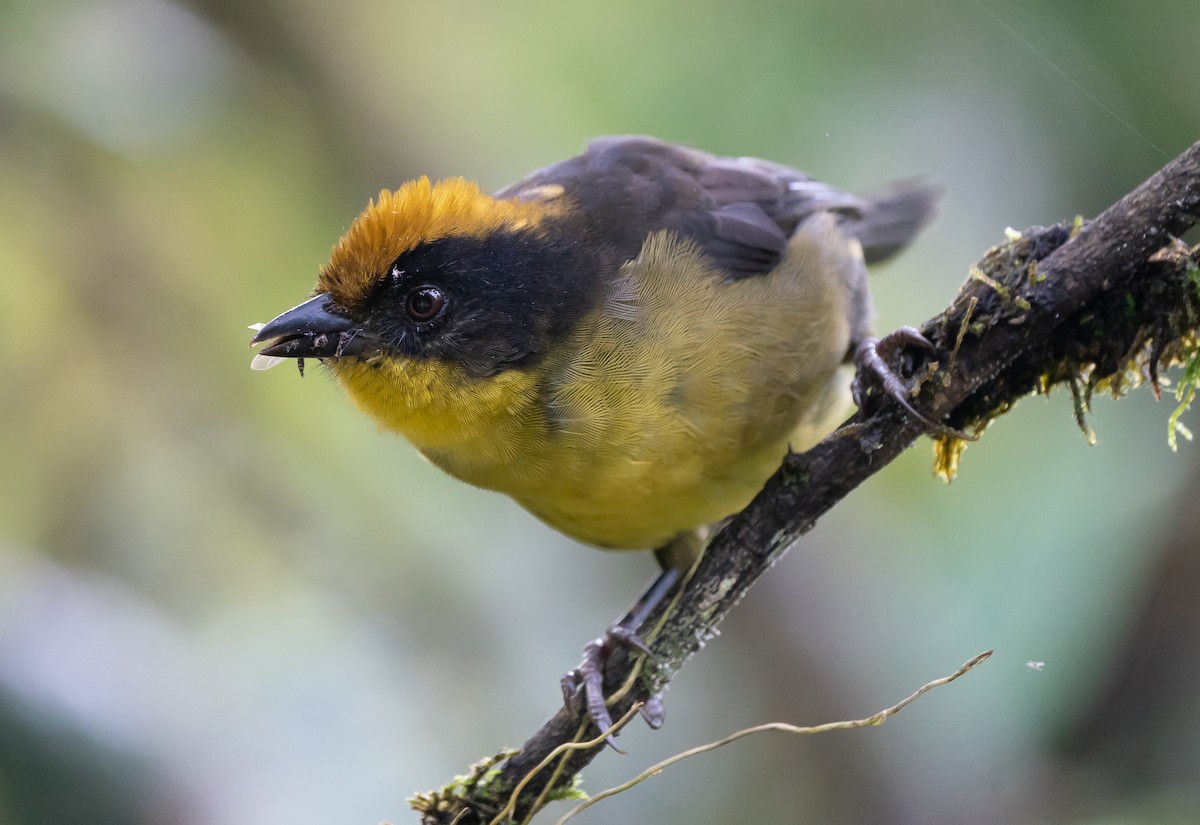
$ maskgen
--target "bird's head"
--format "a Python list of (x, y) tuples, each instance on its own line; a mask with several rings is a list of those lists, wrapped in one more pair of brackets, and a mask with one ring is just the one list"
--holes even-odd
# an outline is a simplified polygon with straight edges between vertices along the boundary
[(486, 405), (511, 405), (516, 377), (534, 365), (585, 309), (587, 291), (571, 271), (581, 255), (561, 227), (571, 205), (563, 198), (496, 199), (482, 192), (475, 183), (455, 178), (432, 183), (426, 177), (382, 193), (361, 214), (335, 246), (310, 298), (259, 328), (251, 343), (265, 344), (253, 363), (261, 369), (288, 358), (315, 358), (330, 369), (356, 403), (385, 426), (400, 431), (421, 446), (452, 437), (461, 423), (484, 415)]

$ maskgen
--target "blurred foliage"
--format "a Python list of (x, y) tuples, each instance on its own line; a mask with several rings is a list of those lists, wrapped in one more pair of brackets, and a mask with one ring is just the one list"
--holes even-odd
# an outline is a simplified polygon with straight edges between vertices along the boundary
[[(604, 133), (645, 132), (719, 152), (768, 156), (852, 189), (923, 173), (947, 186), (945, 210), (926, 238), (874, 280), (880, 330), (926, 319), (948, 302), (968, 268), (1005, 230), (1097, 212), (1200, 136), (1195, 0), (1143, 2), (716, 3), (380, 2), (6, 0), (0, 4), (0, 257), (5, 292), (0, 367), (0, 822), (294, 823), (409, 821), (403, 799), (529, 733), (558, 703), (557, 677), (651, 575), (651, 559), (579, 549), (503, 499), (447, 480), (351, 409), (322, 375), (251, 374), (245, 327), (301, 300), (332, 242), (374, 192), (419, 174), (465, 174), (494, 189)], [(669, 694), (667, 728), (622, 737), (633, 761), (605, 757), (587, 774), (587, 787), (605, 787), (680, 749), (771, 718), (804, 724), (871, 713), (984, 648), (997, 647), (995, 660), (882, 729), (803, 742), (754, 740), (685, 766), (591, 812), (589, 821), (1023, 822), (1168, 823), (1200, 819), (1200, 581), (1194, 541), (1195, 446), (1170, 455), (1162, 433), (1170, 408), (1145, 396), (1096, 407), (1094, 449), (1075, 432), (1069, 397), (1027, 401), (968, 450), (952, 488), (931, 479), (926, 449), (911, 451), (832, 515), (771, 574)], [(1148, 627), (1160, 656), (1130, 658)], [(1137, 697), (1155, 684), (1153, 716)], [(1163, 616), (1164, 570), (1175, 594)]]

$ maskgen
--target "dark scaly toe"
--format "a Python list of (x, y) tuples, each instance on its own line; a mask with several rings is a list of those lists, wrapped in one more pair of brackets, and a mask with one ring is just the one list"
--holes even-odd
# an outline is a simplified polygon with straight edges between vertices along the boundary
[[(603, 668), (614, 648), (610, 636), (591, 641), (585, 646), (582, 660), (579, 666), (565, 674), (562, 680), (564, 702), (568, 710), (577, 717), (585, 713), (599, 732), (607, 731), (614, 724), (608, 711), (603, 690)], [(608, 744), (620, 753), (625, 753), (616, 744), (613, 736), (609, 735), (606, 740)]]
[(903, 325), (882, 339), (864, 338), (857, 346), (854, 357), (857, 371), (852, 386), (853, 395), (856, 405), (862, 408), (867, 401), (867, 391), (872, 383), (879, 385), (884, 392), (899, 403), (917, 419), (927, 420), (912, 408), (909, 399), (909, 389), (895, 371), (890, 367), (889, 362), (906, 347), (923, 350), (928, 356), (936, 353), (936, 348), (915, 328)]
[[(561, 681), (564, 703), (568, 711), (578, 718), (585, 712), (600, 733), (607, 730), (613, 725), (603, 690), (603, 674), (605, 665), (614, 651), (621, 649), (638, 652), (652, 658), (654, 654), (636, 632), (682, 577), (682, 569), (672, 566), (665, 567), (625, 616), (608, 629), (604, 637), (594, 640), (585, 646), (581, 664), (564, 675)], [(641, 709), (641, 715), (652, 729), (658, 729), (663, 723), (664, 715), (661, 697), (656, 695), (650, 698)], [(660, 550), (668, 557), (667, 551), (672, 548), (695, 545), (694, 552), (699, 553), (699, 547), (689, 534), (682, 534)], [(606, 741), (617, 751), (623, 753), (610, 735)]]
[(665, 709), (661, 692), (650, 697), (640, 709), (639, 713), (648, 726), (653, 730), (657, 730), (661, 728), (665, 721)]
[(639, 651), (650, 657), (654, 655), (646, 643), (632, 630), (626, 626), (618, 624), (609, 628), (606, 635), (609, 643), (613, 645), (618, 645), (627, 649)]
[(911, 416), (924, 424), (930, 434), (974, 441), (976, 437), (934, 421), (920, 413), (911, 405), (909, 388), (890, 365), (903, 349), (919, 349), (929, 356), (937, 353), (934, 345), (917, 330), (909, 326), (902, 326), (881, 339), (865, 338), (858, 345), (855, 351), (856, 374), (852, 384), (852, 395), (857, 406), (861, 409), (866, 408), (868, 388), (873, 384), (879, 387), (883, 393), (895, 401)]
[[(600, 733), (612, 727), (613, 721), (608, 710), (603, 688), (603, 673), (606, 662), (616, 649), (623, 648), (653, 656), (649, 647), (628, 627), (619, 624), (610, 627), (603, 638), (596, 639), (585, 646), (581, 664), (564, 675), (561, 682), (565, 706), (573, 714), (578, 716), (585, 712)], [(641, 714), (651, 728), (656, 729), (662, 725), (663, 715), (661, 699), (656, 696), (641, 709)], [(609, 735), (606, 742), (621, 754), (626, 753), (616, 745), (614, 737)]]

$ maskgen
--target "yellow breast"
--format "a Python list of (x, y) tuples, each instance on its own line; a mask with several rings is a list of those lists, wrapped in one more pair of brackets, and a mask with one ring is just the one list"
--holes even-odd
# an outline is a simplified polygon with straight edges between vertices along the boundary
[(534, 368), (507, 371), (485, 379), (468, 379), (450, 365), (432, 361), (332, 362), (335, 372), (353, 400), (385, 426), (406, 435), (433, 463), (466, 482), (507, 493), (550, 525), (583, 541), (608, 548), (635, 549), (660, 547), (679, 533), (721, 519), (745, 506), (779, 463), (789, 445), (802, 450), (823, 433), (846, 408), (845, 382), (836, 375), (850, 343), (847, 282), (838, 269), (862, 264), (849, 243), (832, 243), (821, 233), (837, 229), (815, 222), (811, 232), (800, 231), (779, 266), (769, 274), (727, 282), (692, 245), (663, 232), (648, 239), (637, 259), (625, 265), (598, 307), (583, 319), (567, 341)]

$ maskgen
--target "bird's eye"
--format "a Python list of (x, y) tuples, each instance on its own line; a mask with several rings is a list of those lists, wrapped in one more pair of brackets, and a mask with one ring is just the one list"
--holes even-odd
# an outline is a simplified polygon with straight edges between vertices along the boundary
[(433, 321), (444, 309), (446, 302), (444, 295), (439, 289), (429, 286), (423, 286), (415, 289), (408, 294), (405, 307), (408, 316), (413, 322), (422, 323)]

